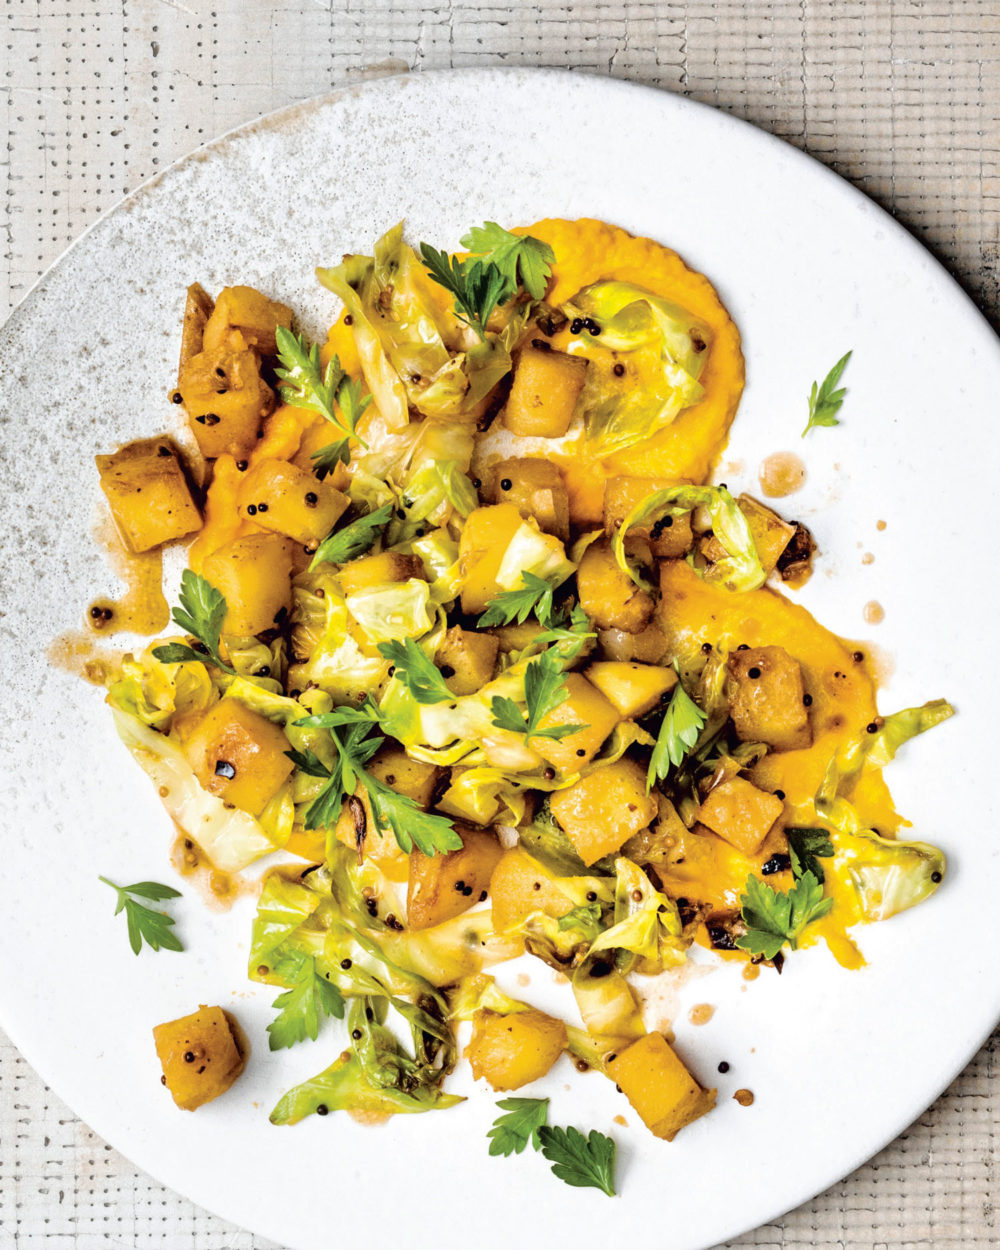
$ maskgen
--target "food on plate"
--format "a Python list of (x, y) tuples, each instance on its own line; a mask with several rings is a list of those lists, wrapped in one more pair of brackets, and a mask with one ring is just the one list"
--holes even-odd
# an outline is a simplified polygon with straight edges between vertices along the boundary
[[(853, 969), (863, 963), (853, 927), (901, 912), (933, 893), (944, 873), (944, 856), (934, 846), (896, 839), (901, 824), (882, 776), (883, 768), (908, 740), (952, 714), (943, 700), (883, 716), (864, 649), (836, 637), (775, 586), (807, 578), (815, 544), (805, 527), (708, 479), (726, 439), (744, 387), (740, 336), (710, 282), (670, 250), (598, 221), (545, 221), (512, 234), (494, 223), (471, 230), (464, 255), (404, 242), (401, 225), (318, 278), (343, 305), (321, 346), (294, 330), (290, 307), (246, 286), (190, 291), (174, 396), (189, 420), (201, 457), (189, 477), (204, 484), (199, 526), (174, 612), (175, 634), (126, 657), (108, 692), (119, 732), (185, 836), (219, 872), (237, 873), (279, 851), (263, 877), (250, 941), (249, 977), (280, 990), (269, 1033), (272, 1050), (329, 1032), (348, 1047), (316, 1076), (286, 1092), (271, 1115), (276, 1124), (343, 1109), (365, 1115), (439, 1110), (457, 1102), (444, 1086), (470, 1024), (466, 1054), (476, 1076), (513, 1091), (543, 1077), (564, 1053), (618, 1085), (654, 1135), (669, 1140), (715, 1105), (643, 1008), (647, 987), (695, 947), (778, 969), (790, 950), (825, 942), (836, 959)], [(100, 460), (120, 528), (135, 548), (188, 534), (200, 517), (172, 449), (160, 462), (132, 447)], [(526, 952), (568, 981), (582, 1028), (510, 996), (486, 969)], [(590, 1150), (609, 1193), (607, 1147), (583, 1145), (523, 1109), (529, 1135), (545, 1150)], [(195, 1105), (232, 1066), (167, 1071), (180, 1105)], [(131, 493), (150, 484), (156, 505), (142, 516)]]
[(196, 1013), (156, 1026), (153, 1030), (154, 1044), (163, 1070), (162, 1083), (166, 1086), (178, 1107), (192, 1111), (225, 1093), (242, 1073), (245, 1065), (245, 1055), (234, 1023), (222, 1008), (201, 1005)]

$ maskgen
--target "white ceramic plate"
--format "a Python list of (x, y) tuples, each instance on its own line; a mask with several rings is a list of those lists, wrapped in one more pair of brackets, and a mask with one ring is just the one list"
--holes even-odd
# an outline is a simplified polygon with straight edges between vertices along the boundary
[[(0, 454), (7, 497), (0, 649), (4, 908), (0, 909), (2, 1023), (48, 1083), (100, 1134), (160, 1180), (227, 1218), (302, 1250), (404, 1226), (406, 1245), (571, 1248), (605, 1239), (653, 1238), (662, 1250), (708, 1246), (768, 1220), (833, 1183), (894, 1137), (935, 1098), (973, 1054), (1000, 1013), (994, 910), (1000, 882), (990, 745), (996, 740), (995, 589), (990, 541), (996, 532), (998, 344), (977, 311), (937, 263), (871, 202), (793, 149), (719, 113), (649, 89), (559, 72), (473, 71), (386, 80), (298, 107), (239, 131), (180, 163), (99, 222), (33, 291), (0, 336)], [(545, 216), (597, 216), (668, 243), (715, 282), (743, 333), (750, 382), (722, 469), (730, 486), (750, 484), (762, 455), (790, 447), (807, 457), (810, 481), (792, 508), (814, 528), (824, 555), (801, 600), (845, 636), (873, 635), (892, 663), (882, 710), (947, 694), (961, 715), (910, 747), (892, 770), (893, 790), (919, 835), (943, 844), (953, 865), (944, 888), (925, 906), (861, 933), (870, 967), (848, 975), (821, 950), (795, 956), (747, 989), (731, 969), (697, 981), (685, 1000), (718, 1006), (708, 1027), (678, 1026), (678, 1048), (702, 1080), (720, 1085), (719, 1108), (668, 1144), (651, 1139), (610, 1083), (561, 1063), (544, 1083), (554, 1122), (611, 1129), (619, 1142), (619, 1199), (568, 1188), (552, 1178), (540, 1156), (490, 1160), (485, 1142), (495, 1100), (459, 1075), (454, 1084), (473, 1096), (458, 1109), (365, 1129), (343, 1115), (273, 1129), (266, 1114), (283, 1088), (325, 1066), (343, 1043), (335, 1033), (273, 1056), (262, 1041), (273, 991), (255, 992), (244, 977), (251, 904), (218, 915), (189, 896), (175, 908), (188, 953), (132, 956), (100, 872), (121, 881), (166, 878), (171, 829), (145, 779), (117, 741), (98, 692), (46, 664), (47, 641), (79, 624), (86, 603), (114, 585), (91, 531), (99, 504), (93, 453), (176, 424), (165, 395), (173, 380), (184, 286), (249, 282), (304, 311), (305, 329), (319, 334), (334, 305), (312, 279), (313, 265), (366, 249), (383, 229), (405, 215), (410, 237), (455, 247), (464, 228), (485, 218), (524, 224)], [(149, 1029), (204, 1002), (234, 1007), (255, 1045), (247, 1073), (229, 1095), (192, 1115), (177, 1112), (161, 1087)], [(808, 386), (853, 347), (842, 426), (800, 438)], [(886, 621), (873, 632), (862, 623), (863, 604), (881, 601)], [(757, 1094), (749, 1110), (730, 1097), (741, 1086)], [(543, 971), (530, 994), (550, 992)]]

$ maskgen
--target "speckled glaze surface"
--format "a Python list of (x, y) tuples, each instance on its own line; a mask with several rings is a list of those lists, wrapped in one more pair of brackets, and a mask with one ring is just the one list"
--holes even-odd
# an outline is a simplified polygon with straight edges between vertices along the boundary
[[(998, 681), (984, 642), (995, 635), (996, 595), (983, 555), (996, 528), (991, 487), (999, 469), (994, 427), (1000, 348), (984, 321), (937, 264), (870, 202), (791, 149), (727, 117), (654, 90), (550, 71), (472, 71), (382, 81), (298, 107), (238, 132), (179, 164), (97, 224), (40, 283), (0, 333), (0, 467), (8, 501), (0, 560), (1, 738), (4, 908), (0, 912), (0, 1017), (31, 1062), (85, 1120), (148, 1171), (210, 1209), (298, 1250), (369, 1233), (391, 1207), (411, 1245), (531, 1245), (566, 1250), (605, 1235), (653, 1237), (664, 1250), (694, 1250), (761, 1223), (833, 1182), (897, 1134), (959, 1071), (1000, 1015), (992, 917), (1000, 881), (995, 787), (983, 757), (994, 738)], [(943, 845), (952, 868), (933, 902), (860, 935), (870, 966), (848, 975), (821, 951), (807, 952), (747, 987), (731, 969), (714, 972), (684, 991), (677, 1046), (703, 1083), (719, 1083), (719, 1108), (668, 1145), (649, 1138), (609, 1083), (561, 1061), (537, 1092), (552, 1096), (552, 1121), (611, 1130), (619, 1141), (619, 1199), (560, 1186), (536, 1155), (495, 1161), (485, 1151), (495, 1100), (460, 1072), (453, 1087), (471, 1097), (458, 1109), (367, 1129), (341, 1116), (273, 1129), (266, 1116), (281, 1090), (327, 1065), (342, 1045), (337, 1033), (272, 1056), (262, 1040), (271, 1008), (244, 977), (251, 902), (208, 912), (190, 890), (174, 909), (187, 953), (132, 956), (99, 872), (119, 880), (174, 880), (166, 859), (172, 832), (146, 780), (117, 741), (99, 692), (48, 663), (47, 644), (81, 625), (86, 604), (116, 586), (93, 530), (101, 508), (93, 455), (130, 438), (178, 429), (167, 395), (174, 372), (184, 287), (246, 281), (297, 307), (305, 330), (318, 335), (335, 309), (311, 273), (406, 216), (410, 237), (453, 247), (466, 226), (487, 217), (514, 224), (548, 216), (597, 216), (666, 242), (714, 280), (743, 332), (749, 388), (719, 475), (732, 487), (752, 487), (763, 456), (789, 448), (804, 455), (809, 478), (793, 509), (816, 533), (824, 556), (800, 600), (846, 637), (871, 637), (885, 661), (884, 711), (947, 694), (961, 713), (893, 765), (894, 792), (918, 835)], [(149, 1029), (206, 1001), (234, 1009), (253, 1044), (247, 1073), (227, 1096), (192, 1115), (177, 1112), (161, 1088)], [(853, 346), (843, 426), (799, 440), (808, 385)], [(689, 1027), (685, 1009), (696, 1001), (717, 1006), (709, 1025)], [(559, 990), (537, 971), (527, 995), (544, 1006)], [(863, 606), (877, 599), (887, 614), (877, 629), (864, 625)], [(732, 1100), (739, 1087), (755, 1091), (752, 1109)]]

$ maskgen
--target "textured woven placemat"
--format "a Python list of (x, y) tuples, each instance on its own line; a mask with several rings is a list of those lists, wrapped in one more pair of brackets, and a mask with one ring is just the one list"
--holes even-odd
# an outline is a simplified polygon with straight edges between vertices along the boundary
[[(0, 90), (7, 140), (0, 157), (4, 187), (0, 317), (84, 228), (137, 184), (195, 146), (261, 113), (375, 72), (498, 64), (572, 67), (658, 85), (741, 115), (819, 157), (872, 195), (939, 255), (996, 325), (1000, 322), (1000, 10), (992, 0), (843, 0), (549, 3), (423, 5), (416, 0), (74, 0), (5, 0), (0, 16)], [(46, 1089), (10, 1043), (0, 1036), (0, 1250), (264, 1250), (272, 1244), (224, 1224), (146, 1178), (91, 1133)], [(790, 1216), (732, 1244), (744, 1247), (832, 1250), (983, 1250), (1000, 1245), (993, 1209), (1000, 1102), (993, 1080), (998, 1034), (936, 1105), (870, 1164)]]

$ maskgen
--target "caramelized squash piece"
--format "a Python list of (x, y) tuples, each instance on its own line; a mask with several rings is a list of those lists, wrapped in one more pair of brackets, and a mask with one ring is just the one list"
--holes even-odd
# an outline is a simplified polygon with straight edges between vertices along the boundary
[(598, 629), (617, 629), (634, 634), (641, 633), (651, 621), (655, 606), (652, 597), (633, 582), (617, 563), (609, 543), (604, 539), (590, 544), (584, 553), (577, 571), (577, 587), (580, 605)]
[(128, 549), (137, 554), (193, 533), (201, 527), (201, 517), (190, 490), (175, 447), (168, 439), (162, 438), (129, 443), (113, 454), (95, 456), (101, 488), (107, 498), (118, 533)]
[(504, 425), (515, 435), (554, 438), (562, 437), (568, 431), (586, 376), (588, 362), (584, 357), (553, 350), (545, 340), (537, 339), (521, 350), (514, 368), (511, 390), (503, 416)]
[(185, 753), (203, 788), (227, 802), (255, 816), (260, 814), (293, 770), (294, 765), (285, 753), (289, 750), (289, 743), (282, 729), (234, 698), (223, 698), (203, 716), (186, 738)]
[[(604, 523), (606, 532), (611, 537), (630, 514), (648, 495), (671, 486), (682, 484), (681, 479), (653, 478), (619, 475), (607, 479), (604, 494)], [(693, 542), (691, 515), (687, 513), (679, 517), (665, 517), (654, 526), (635, 526), (628, 531), (630, 536), (642, 537), (648, 540), (652, 554), (660, 559), (681, 557), (687, 553)]]
[(234, 330), (241, 337), (243, 345), (254, 349), (263, 355), (272, 356), (277, 353), (276, 332), (278, 327), (291, 328), (292, 311), (288, 306), (272, 300), (254, 288), (247, 286), (225, 287), (217, 297), (213, 311), (204, 330), (204, 350), (212, 350), (229, 343)]
[(626, 661), (600, 661), (589, 665), (585, 674), (588, 680), (607, 697), (624, 720), (640, 717), (651, 711), (677, 683), (677, 673), (671, 668)]
[(565, 675), (566, 700), (543, 717), (539, 723), (539, 729), (562, 725), (581, 725), (580, 729), (559, 739), (533, 737), (529, 744), (549, 763), (564, 773), (572, 773), (591, 761), (621, 718), (613, 706), (600, 691), (578, 673), (569, 673)]
[(477, 693), (493, 676), (500, 643), (499, 639), (491, 634), (467, 630), (452, 625), (445, 635), (436, 653), (436, 662), (449, 689), (458, 697)]
[(228, 609), (223, 625), (223, 633), (233, 636), (256, 635), (272, 628), (279, 622), (280, 614), (291, 609), (291, 581), (293, 554), (293, 544), (286, 537), (270, 534), (251, 534), (235, 540), (221, 547), (204, 560), (203, 575), (226, 598)]
[(727, 664), (731, 681), (729, 708), (738, 736), (744, 741), (763, 742), (777, 752), (807, 748), (812, 745), (812, 731), (804, 699), (805, 694), (800, 664), (781, 646), (765, 646), (733, 652)]
[(367, 766), (369, 772), (379, 780), (401, 794), (412, 799), (421, 808), (430, 807), (438, 781), (442, 772), (439, 766), (411, 758), (402, 747), (391, 744), (382, 747)]
[(645, 1124), (655, 1136), (671, 1142), (681, 1129), (707, 1113), (715, 1105), (716, 1089), (702, 1089), (660, 1033), (650, 1033), (636, 1041), (605, 1065), (607, 1074), (618, 1085)]
[(203, 350), (204, 334), (205, 327), (213, 311), (214, 303), (212, 299), (199, 283), (194, 283), (188, 287), (182, 325), (181, 344), (178, 366), (178, 381), (190, 359)]
[(554, 817), (570, 839), (581, 858), (588, 866), (604, 856), (618, 851), (627, 840), (649, 825), (657, 814), (656, 795), (646, 793), (646, 771), (632, 759), (623, 758), (599, 768), (567, 788), (553, 792), (550, 798), (550, 808)]
[(553, 881), (549, 873), (523, 849), (515, 847), (503, 852), (492, 874), (489, 886), (494, 929), (499, 933), (508, 931), (533, 912), (540, 911), (554, 918), (559, 918), (573, 909), (574, 903)]
[[(796, 527), (785, 521), (773, 511), (750, 496), (744, 493), (737, 498), (737, 503), (748, 524), (764, 571), (769, 575), (774, 569), (780, 557), (795, 535)], [(700, 548), (707, 559), (714, 562), (725, 557), (727, 553), (718, 539), (713, 536), (703, 541)]]
[(523, 522), (520, 512), (513, 504), (501, 504), (475, 509), (466, 520), (460, 540), (460, 565), (462, 576), (461, 606), (464, 614), (482, 614), (500, 589), (496, 580), (504, 554), (514, 534)]
[(504, 852), (494, 832), (456, 823), (456, 830), (464, 841), (461, 849), (428, 857), (418, 849), (411, 851), (407, 895), (407, 921), (410, 929), (427, 929), (459, 915), (481, 901), (486, 895), (492, 873)]
[(699, 808), (698, 819), (708, 828), (747, 856), (753, 856), (759, 849), (771, 828), (783, 811), (783, 802), (775, 795), (761, 790), (743, 778), (735, 777), (721, 783), (712, 790)]
[(237, 503), (240, 515), (264, 529), (286, 535), (300, 545), (319, 544), (332, 530), (350, 504), (350, 499), (327, 481), (323, 481), (283, 460), (267, 459), (255, 463), (243, 477), (237, 493)]
[(533, 1009), (503, 1015), (487, 1010), (478, 1010), (473, 1017), (473, 1034), (465, 1052), (476, 1078), (485, 1078), (496, 1091), (517, 1089), (544, 1076), (551, 1068), (564, 1050), (568, 1041), (566, 1026), (562, 1021)]
[(202, 454), (207, 459), (213, 459), (229, 453), (238, 459), (247, 458), (255, 446), (263, 419), (272, 412), (275, 400), (274, 393), (261, 377), (259, 359), (252, 350), (221, 347), (211, 351), (202, 351), (185, 363), (179, 374), (178, 389)]
[(229, 1017), (222, 1008), (202, 1005), (196, 1013), (156, 1026), (153, 1030), (154, 1043), (163, 1071), (163, 1081), (179, 1108), (192, 1111), (226, 1092), (244, 1070), (245, 1056)]
[(405, 582), (412, 578), (424, 579), (424, 565), (418, 556), (390, 551), (375, 555), (362, 557), (343, 566), (340, 571), (340, 581), (345, 595), (356, 593), (367, 588), (394, 582)]
[(568, 494), (562, 474), (558, 467), (550, 461), (538, 458), (509, 458), (501, 461), (492, 468), (489, 481), (491, 500), (495, 503), (509, 503), (518, 508), (523, 515), (533, 516), (542, 530), (555, 535), (565, 542), (569, 539), (569, 507)]

